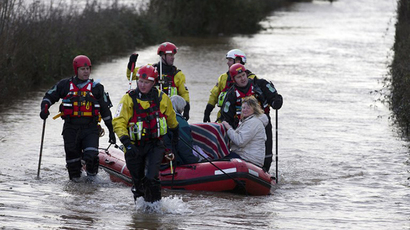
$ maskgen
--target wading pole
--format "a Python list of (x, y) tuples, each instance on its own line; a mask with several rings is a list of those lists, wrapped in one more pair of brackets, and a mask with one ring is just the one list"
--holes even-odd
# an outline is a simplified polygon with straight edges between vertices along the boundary
[(276, 177), (276, 183), (278, 183), (278, 110), (276, 110), (275, 120), (276, 126), (276, 161), (275, 159), (276, 163), (276, 174), (275, 179)]
[[(40, 170), (42, 155), (43, 144), (44, 140), (45, 128), (46, 123), (46, 119), (44, 119), (43, 122), (43, 127), (42, 132), (41, 143), (39, 157), (38, 168), (37, 175), (37, 179), (40, 179), (39, 174), (40, 176)], [(45, 110), (47, 113), (48, 108), (48, 104), (46, 104), (45, 106)]]
[(132, 84), (133, 74), (136, 62), (134, 63), (132, 63), (130, 76), (129, 83), (129, 90), (131, 90), (132, 86)]
[(162, 64), (163, 66), (162, 61), (162, 57), (161, 54), (159, 60), (160, 68), (159, 83), (160, 91), (162, 91), (162, 78), (163, 80), (162, 72), (163, 74), (162, 68)]

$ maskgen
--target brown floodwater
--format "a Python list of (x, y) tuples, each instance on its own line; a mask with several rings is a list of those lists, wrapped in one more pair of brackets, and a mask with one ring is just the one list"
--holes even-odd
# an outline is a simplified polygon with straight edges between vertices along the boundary
[[(390, 111), (377, 100), (381, 95), (370, 93), (382, 88), (393, 53), (391, 49), (395, 38), (396, 0), (339, 0), (332, 3), (323, 0), (297, 4), (274, 12), (263, 24), (267, 29), (255, 35), (211, 38), (180, 38), (173, 41), (179, 48), (175, 64), (185, 73), (191, 99), (191, 123), (201, 123), (210, 90), (217, 80), (218, 76), (227, 70), (225, 55), (228, 50), (239, 47), (247, 54), (248, 62), (246, 66), (258, 76), (272, 81), (284, 98), (283, 108), (279, 112), (279, 183), (271, 196), (249, 197), (225, 193), (164, 191), (161, 203), (151, 208), (139, 200), (135, 205), (129, 187), (111, 182), (107, 174), (101, 170), (95, 183), (70, 183), (65, 167), (61, 120), (48, 119), (46, 125), (40, 177), (36, 180), (43, 122), (39, 117), (41, 99), (46, 89), (34, 92), (6, 107), (0, 109), (0, 226), (4, 229), (376, 229), (410, 229), (410, 173), (408, 143), (399, 138), (389, 119)], [(114, 111), (120, 99), (128, 88), (125, 72), (128, 55), (93, 67), (92, 78), (99, 79), (111, 96)], [(137, 50), (140, 55), (138, 65), (157, 62), (156, 45)], [(101, 147), (108, 147), (108, 137), (103, 136), (100, 143)], [(51, 116), (57, 114), (58, 106), (51, 106)], [(216, 108), (211, 116), (216, 118)], [(271, 174), (276, 171), (273, 163)]]

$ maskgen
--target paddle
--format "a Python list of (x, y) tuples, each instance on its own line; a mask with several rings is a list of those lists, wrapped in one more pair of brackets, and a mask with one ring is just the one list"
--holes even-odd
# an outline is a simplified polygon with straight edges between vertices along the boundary
[[(39, 174), (40, 176), (40, 170), (42, 155), (43, 144), (44, 140), (45, 128), (46, 123), (46, 119), (44, 119), (43, 122), (43, 127), (42, 132), (41, 143), (39, 157), (38, 168), (37, 175), (37, 179), (40, 179)], [(48, 104), (46, 104), (45, 107), (45, 111), (47, 114), (48, 108)]]
[(219, 170), (225, 175), (229, 178), (233, 180), (236, 184), (241, 186), (244, 190), (246, 195), (248, 195), (246, 189), (246, 188), (243, 183), (239, 181), (232, 177), (221, 169), (208, 159), (207, 158), (207, 157), (202, 155), (200, 152), (193, 148), (182, 138), (178, 139), (181, 140), (187, 147), (196, 152), (200, 155), (207, 161), (212, 165)]

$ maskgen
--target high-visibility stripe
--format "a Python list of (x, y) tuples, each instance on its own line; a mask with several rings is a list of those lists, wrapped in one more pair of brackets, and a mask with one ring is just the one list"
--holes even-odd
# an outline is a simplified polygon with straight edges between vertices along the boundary
[(88, 147), (84, 149), (84, 153), (86, 151), (98, 151), (98, 148), (92, 147)]

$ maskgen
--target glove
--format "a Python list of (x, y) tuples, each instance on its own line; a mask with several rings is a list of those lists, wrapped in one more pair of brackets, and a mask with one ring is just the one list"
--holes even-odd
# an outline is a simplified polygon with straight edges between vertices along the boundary
[(126, 149), (126, 152), (127, 156), (136, 157), (138, 153), (138, 150), (135, 145), (132, 144), (130, 138), (127, 136), (125, 135), (121, 137), (120, 140), (122, 142)]
[(110, 132), (109, 135), (109, 143), (114, 144), (116, 144), (116, 140), (115, 133), (114, 132)]
[(212, 104), (207, 104), (206, 108), (204, 112), (204, 115), (203, 122), (208, 122), (212, 121), (210, 119), (210, 115), (214, 107), (215, 106), (210, 105)]
[(45, 120), (46, 119), (48, 118), (49, 114), (50, 114), (48, 110), (49, 106), (49, 104), (47, 102), (43, 101), (41, 105), (41, 110), (40, 115), (41, 119)]
[(278, 94), (275, 99), (275, 100), (272, 104), (272, 108), (276, 110), (278, 110), (282, 107), (283, 103), (283, 99), (281, 95), (279, 94)]
[(186, 107), (185, 105), (183, 116), (186, 121), (190, 120), (189, 119), (189, 116), (190, 106), (189, 102), (186, 102)]
[(177, 147), (179, 139), (179, 124), (176, 128), (172, 129), (169, 130), (172, 131), (172, 146), (176, 148), (174, 149), (178, 149), (175, 147)]
[(132, 70), (132, 65), (133, 63), (135, 68), (135, 64), (139, 55), (135, 53), (134, 53), (132, 54), (131, 55), (129, 59), (129, 62), (127, 68), (130, 70)]
[(114, 144), (116, 144), (116, 138), (115, 134), (113, 130), (113, 127), (111, 122), (107, 122), (106, 125), (109, 131), (109, 143)]
[(168, 151), (167, 151), (163, 154), (165, 154), (164, 157), (169, 161), (173, 161), (175, 157), (175, 156), (170, 150)]

